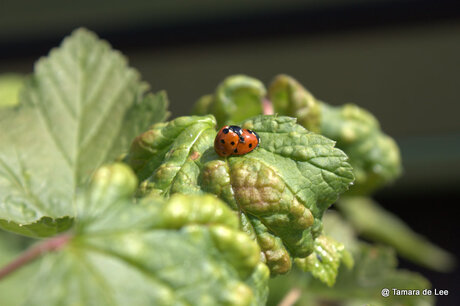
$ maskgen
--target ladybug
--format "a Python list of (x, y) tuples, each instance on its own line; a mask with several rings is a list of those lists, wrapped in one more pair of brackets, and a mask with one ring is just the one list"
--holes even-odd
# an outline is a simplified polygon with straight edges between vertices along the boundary
[(240, 135), (240, 140), (234, 152), (235, 155), (243, 155), (248, 153), (258, 147), (260, 140), (259, 136), (254, 132), (251, 130), (247, 129), (243, 129), (242, 139)]
[(243, 155), (248, 153), (255, 149), (259, 144), (260, 140), (258, 135), (254, 132), (250, 130), (241, 128), (237, 126), (227, 126), (222, 127), (215, 138), (214, 147), (217, 154), (224, 157), (232, 155)]
[(243, 131), (239, 126), (231, 126), (225, 125), (227, 126), (222, 127), (215, 138), (214, 147), (217, 153), (221, 156), (225, 157), (234, 154), (241, 137), (244, 141)]

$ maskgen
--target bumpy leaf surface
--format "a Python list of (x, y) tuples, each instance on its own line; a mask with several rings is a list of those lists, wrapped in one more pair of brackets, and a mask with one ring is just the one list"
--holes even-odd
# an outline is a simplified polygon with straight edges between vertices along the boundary
[(298, 258), (294, 261), (302, 270), (311, 272), (313, 276), (330, 286), (334, 285), (338, 272), (341, 261), (350, 269), (353, 265), (353, 259), (351, 255), (344, 247), (344, 245), (327, 236), (321, 235), (315, 241), (314, 252), (306, 258)]
[[(383, 133), (378, 122), (372, 114), (353, 104), (349, 104), (339, 107), (330, 106), (316, 98), (297, 81), (292, 77), (285, 75), (279, 75), (273, 80), (268, 89), (267, 97), (273, 104), (275, 114), (290, 116), (297, 118), (299, 124), (311, 131), (321, 134), (337, 142), (337, 147), (341, 149), (348, 155), (356, 177), (355, 184), (348, 193), (359, 194), (368, 194), (396, 179), (401, 174), (401, 161), (398, 147), (392, 138)], [(220, 125), (239, 122), (261, 113), (260, 102), (264, 99), (265, 89), (257, 79), (242, 75), (230, 76), (220, 84), (214, 95), (205, 95), (195, 104), (194, 113), (198, 115), (212, 114), (216, 116)]]
[(349, 191), (353, 194), (368, 194), (381, 187), (393, 181), (400, 175), (402, 170), (400, 153), (397, 145), (393, 139), (381, 131), (379, 124), (373, 115), (361, 108), (350, 103), (340, 107), (334, 107), (330, 106), (325, 103), (321, 103), (321, 134), (337, 141), (337, 146), (346, 152), (350, 159), (350, 164), (352, 165), (356, 179), (355, 184)]
[(34, 74), (26, 83), (21, 95), (19, 108), (0, 111), (0, 228), (31, 236), (50, 236), (70, 227), (75, 211), (75, 194), (78, 187), (87, 182), (92, 172), (101, 164), (116, 157), (126, 150), (134, 137), (151, 124), (165, 119), (167, 102), (164, 94), (146, 95), (147, 85), (139, 81), (139, 74), (133, 69), (128, 67), (124, 57), (87, 30), (80, 29), (64, 40), (60, 48), (52, 50), (48, 57), (37, 61)]
[(135, 176), (129, 168), (121, 163), (99, 169), (89, 191), (78, 196), (78, 216), (71, 240), (64, 247), (53, 253), (46, 254), (39, 262), (40, 269), (34, 277), (36, 283), (30, 287), (25, 304), (30, 305), (260, 305), (265, 303), (267, 294), (268, 269), (260, 260), (260, 250), (256, 242), (239, 229), (238, 217), (221, 201), (212, 195), (197, 196), (175, 195), (168, 200), (161, 198), (148, 198), (134, 205), (131, 198), (137, 186)]
[(198, 100), (194, 107), (193, 114), (199, 115), (213, 114), (220, 126), (227, 124), (236, 124), (248, 118), (258, 115), (262, 113), (262, 101), (266, 93), (265, 87), (259, 80), (243, 75), (235, 75), (227, 78), (218, 86), (214, 95), (206, 95)]
[(273, 104), (275, 112), (284, 115), (292, 116), (297, 118), (299, 123), (310, 131), (320, 132), (319, 128), (321, 117), (321, 112), (319, 104), (315, 98), (302, 85), (292, 78), (286, 75), (279, 75), (274, 79), (269, 88), (268, 97)]
[(269, 87), (269, 97), (273, 102), (276, 113), (297, 117), (300, 124), (309, 129), (337, 141), (337, 147), (343, 150), (349, 157), (356, 178), (355, 185), (348, 193), (367, 194), (392, 181), (401, 174), (401, 163), (399, 150), (394, 140), (382, 132), (378, 122), (371, 113), (350, 103), (340, 107), (333, 107), (317, 99), (293, 78), (285, 75), (279, 75)]
[(222, 158), (215, 153), (213, 146), (216, 133), (214, 116), (179, 117), (168, 123), (157, 124), (136, 139), (126, 160), (135, 170), (142, 182), (140, 188), (142, 194), (159, 194), (167, 196), (174, 193), (199, 194), (204, 192), (213, 193), (226, 202), (228, 206), (238, 213), (243, 229), (257, 240), (263, 252), (263, 256), (273, 274), (284, 273), (290, 270), (292, 257), (306, 257), (313, 251), (314, 240), (321, 232), (321, 217), (326, 208), (335, 201), (340, 193), (345, 191), (353, 180), (352, 169), (346, 161), (347, 157), (342, 151), (334, 148), (334, 142), (322, 136), (310, 132), (296, 123), (295, 119), (287, 117), (267, 116), (259, 116), (242, 123), (242, 127), (254, 130), (260, 137), (260, 146), (247, 155)]

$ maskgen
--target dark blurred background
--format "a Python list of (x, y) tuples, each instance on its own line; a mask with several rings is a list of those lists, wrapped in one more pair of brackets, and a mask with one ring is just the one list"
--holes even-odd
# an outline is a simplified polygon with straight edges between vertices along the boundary
[[(460, 203), (460, 17), (460, 1), (346, 0), (292, 0), (212, 1), (206, 0), (118, 1), (81, 1), (70, 3), (55, 0), (27, 1), (2, 0), (0, 4), (0, 73), (12, 72), (31, 73), (36, 58), (46, 54), (74, 29), (83, 26), (94, 31), (124, 53), (155, 91), (165, 89), (169, 94), (173, 116), (187, 115), (193, 104), (201, 95), (213, 92), (218, 83), (231, 74), (243, 73), (260, 79), (268, 84), (276, 74), (285, 73), (294, 76), (318, 98), (334, 105), (353, 102), (370, 111), (380, 120), (383, 130), (396, 139), (402, 151), (404, 174), (395, 184), (377, 193), (375, 197), (384, 207), (400, 216), (414, 229), (459, 257), (460, 249), (457, 237), (459, 233), (457, 207)], [(452, 274), (435, 273), (401, 260), (400, 266), (421, 272), (432, 281), (434, 289), (449, 289), (451, 295), (437, 299), (439, 305), (460, 305), (458, 286), (460, 279), (458, 269)]]

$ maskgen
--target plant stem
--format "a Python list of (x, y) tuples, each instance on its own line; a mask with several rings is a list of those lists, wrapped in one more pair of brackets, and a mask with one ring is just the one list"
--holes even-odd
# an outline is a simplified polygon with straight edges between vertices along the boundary
[(271, 101), (269, 99), (265, 98), (262, 101), (263, 110), (263, 114), (266, 115), (273, 115), (274, 113), (273, 105)]
[(7, 276), (13, 272), (37, 258), (45, 253), (54, 251), (58, 250), (67, 244), (72, 237), (72, 235), (68, 234), (61, 234), (61, 235), (48, 239), (36, 245), (32, 246), (21, 254), (15, 259), (11, 262), (0, 269), (0, 280)]
[(291, 306), (295, 304), (300, 297), (301, 295), (301, 290), (298, 288), (292, 288), (286, 295), (278, 305), (279, 306)]

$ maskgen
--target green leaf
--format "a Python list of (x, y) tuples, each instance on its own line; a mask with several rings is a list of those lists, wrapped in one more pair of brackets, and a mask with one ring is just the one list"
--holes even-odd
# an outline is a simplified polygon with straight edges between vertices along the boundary
[(321, 134), (337, 141), (337, 146), (346, 152), (350, 159), (350, 164), (352, 165), (356, 179), (354, 187), (350, 189), (350, 194), (370, 194), (375, 190), (395, 180), (402, 172), (399, 148), (393, 139), (382, 132), (377, 120), (370, 113), (355, 105), (351, 104), (347, 104), (341, 107), (332, 107), (322, 102), (321, 107), (322, 120), (321, 123)]
[[(426, 296), (422, 295), (422, 290), (431, 288), (429, 281), (419, 274), (400, 269), (396, 269), (397, 265), (397, 260), (394, 251), (390, 248), (378, 246), (371, 246), (364, 243), (360, 245), (360, 251), (355, 256), (356, 267), (351, 271), (341, 270), (335, 286), (330, 291), (326, 291), (321, 292), (319, 288), (320, 296), (335, 296), (337, 300), (341, 300), (345, 299), (352, 300), (356, 303), (365, 303), (387, 305), (434, 305), (434, 300), (433, 296)], [(419, 290), (419, 296), (397, 296), (393, 294), (392, 288)], [(390, 297), (382, 297), (381, 291), (384, 287), (390, 289)]]
[(199, 115), (201, 116), (209, 114), (211, 111), (211, 106), (214, 100), (214, 96), (211, 94), (207, 95), (205, 95), (198, 99), (198, 100), (194, 105), (192, 110), (192, 114), (195, 115)]
[(238, 217), (222, 202), (212, 195), (196, 196), (176, 195), (167, 200), (160, 198), (148, 198), (134, 205), (130, 198), (136, 187), (134, 174), (122, 163), (101, 168), (96, 174), (90, 190), (77, 198), (80, 214), (70, 242), (56, 252), (47, 254), (41, 259), (39, 272), (28, 293), (25, 305), (260, 305), (266, 302), (268, 270), (260, 261), (260, 250), (257, 244), (238, 228)]
[(347, 157), (343, 152), (334, 148), (334, 142), (322, 136), (309, 132), (297, 124), (294, 118), (271, 116), (259, 116), (241, 123), (243, 127), (256, 131), (260, 137), (260, 144), (257, 149), (246, 155), (223, 158), (217, 155), (213, 147), (214, 139), (216, 135), (214, 116), (179, 117), (168, 123), (157, 124), (136, 139), (126, 160), (133, 168), (142, 182), (140, 186), (140, 193), (168, 196), (175, 193), (200, 194), (204, 192), (213, 193), (226, 202), (228, 206), (239, 213), (242, 226), (246, 232), (259, 242), (265, 259), (273, 274), (284, 273), (291, 268), (291, 257), (306, 257), (313, 251), (313, 241), (321, 232), (321, 218), (323, 213), (337, 198), (339, 194), (345, 191), (353, 180), (352, 169), (346, 161)]
[(391, 182), (401, 174), (401, 160), (399, 150), (394, 140), (382, 132), (378, 122), (372, 114), (353, 104), (346, 104), (340, 107), (333, 107), (317, 99), (293, 78), (285, 75), (279, 75), (269, 87), (269, 98), (274, 104), (275, 113), (297, 117), (300, 124), (308, 129), (319, 133), (337, 142), (337, 147), (341, 149), (349, 156), (356, 180), (348, 193), (357, 194), (369, 194), (378, 188)]
[[(329, 210), (323, 215), (324, 232), (329, 236), (335, 240), (343, 244), (346, 250), (354, 254), (359, 248), (358, 243), (357, 234), (354, 228), (335, 210)], [(334, 204), (337, 205), (337, 203)]]
[[(161, 123), (154, 125), (147, 131), (137, 137), (133, 143), (130, 151), (125, 161), (129, 163), (134, 170), (141, 181), (151, 176), (151, 180), (156, 180), (155, 188), (161, 193), (168, 196), (172, 190), (188, 188), (192, 189), (197, 185), (196, 178), (199, 172), (198, 163), (205, 151), (213, 153), (212, 145), (216, 134), (215, 129), (216, 122), (213, 116), (192, 116), (190, 117), (180, 117), (167, 123)], [(188, 179), (196, 181), (188, 183)]]
[(13, 106), (18, 104), (19, 98), (19, 92), (23, 85), (24, 81), (24, 76), (17, 74), (0, 74), (0, 108)]
[[(311, 286), (312, 290), (317, 292), (317, 298), (321, 299), (327, 297), (340, 301), (347, 300), (362, 304), (401, 305), (434, 305), (434, 300), (433, 296), (426, 296), (422, 295), (422, 290), (431, 288), (430, 282), (419, 274), (403, 270), (396, 270), (397, 263), (396, 256), (392, 249), (383, 247), (371, 246), (363, 243), (360, 247), (360, 252), (355, 255), (356, 267), (350, 271), (343, 269), (340, 272), (335, 286), (329, 290), (324, 290), (319, 284)], [(420, 294), (417, 296), (398, 296), (393, 294), (392, 288), (419, 290)], [(384, 288), (389, 288), (391, 295), (388, 297), (382, 297), (381, 290)]]
[[(281, 300), (293, 288), (301, 289), (302, 293), (297, 305), (322, 305), (326, 304), (355, 305), (434, 305), (434, 300), (432, 296), (422, 296), (422, 290), (431, 288), (429, 281), (420, 275), (405, 270), (397, 269), (397, 261), (394, 250), (388, 247), (380, 246), (373, 246), (359, 241), (352, 226), (335, 211), (328, 210), (323, 218), (324, 226), (324, 232), (331, 236), (336, 240), (344, 245), (346, 249), (350, 251), (353, 256), (354, 265), (351, 269), (340, 266), (336, 282), (333, 287), (329, 287), (323, 282), (312, 275), (296, 269), (291, 273), (270, 280), (270, 292), (268, 305), (277, 305)], [(382, 297), (381, 292), (382, 288), (394, 289), (392, 288), (420, 290), (420, 296), (391, 296), (387, 298)]]
[(305, 258), (298, 258), (294, 261), (302, 270), (311, 272), (313, 276), (326, 284), (330, 287), (334, 285), (340, 264), (342, 261), (348, 269), (352, 268), (353, 264), (353, 259), (348, 251), (345, 250), (344, 245), (327, 236), (322, 235), (315, 240), (314, 251), (312, 254)]
[[(311, 275), (295, 269), (292, 273), (269, 280), (270, 292), (268, 305), (277, 305), (292, 287), (301, 289), (302, 293), (297, 305), (348, 305), (406, 305), (411, 306), (434, 305), (434, 297), (422, 294), (423, 290), (431, 288), (430, 282), (419, 274), (396, 268), (397, 262), (395, 254), (390, 248), (379, 246), (372, 246), (361, 242), (353, 256), (355, 264), (352, 270), (341, 266), (334, 286), (330, 287)], [(393, 288), (419, 290), (419, 295), (405, 296), (393, 294)], [(388, 297), (382, 297), (382, 288), (388, 288), (392, 294)]]
[(309, 130), (315, 132), (320, 132), (320, 118), (321, 120), (320, 106), (316, 99), (299, 83), (294, 79), (286, 75), (279, 75), (274, 79), (269, 88), (268, 98), (273, 104), (275, 113), (291, 116), (297, 118), (299, 123), (300, 124)]
[(410, 260), (427, 267), (439, 271), (451, 271), (455, 264), (455, 257), (432, 243), (409, 228), (404, 222), (394, 215), (380, 207), (376, 202), (369, 198), (363, 197), (347, 197), (340, 200), (337, 205), (340, 210), (363, 237), (388, 244), (396, 249), (400, 255)]
[(115, 158), (126, 150), (134, 136), (152, 124), (165, 118), (167, 101), (163, 92), (155, 96), (146, 93), (147, 85), (139, 80), (139, 74), (133, 69), (128, 67), (126, 59), (118, 52), (112, 50), (107, 42), (99, 40), (95, 35), (84, 29), (79, 29), (66, 39), (58, 49), (53, 49), (47, 58), (42, 58), (36, 63), (34, 75), (28, 80), (22, 92), (19, 108), (0, 111), (0, 228), (30, 236), (49, 236), (67, 229), (71, 226), (76, 211), (75, 194), (78, 188), (86, 183), (95, 169), (102, 164)]
[(266, 93), (265, 87), (259, 80), (243, 75), (235, 75), (227, 78), (218, 86), (214, 95), (208, 95), (204, 96), (198, 100), (194, 107), (193, 114), (200, 115), (213, 114), (220, 126), (227, 124), (235, 124), (254, 116), (262, 114), (262, 101)]
[[(311, 131), (321, 134), (337, 142), (337, 147), (341, 149), (349, 156), (356, 180), (354, 185), (348, 193), (361, 195), (371, 193), (375, 190), (395, 180), (401, 173), (402, 169), (399, 148), (392, 138), (382, 132), (378, 122), (371, 113), (350, 103), (340, 107), (330, 106), (316, 98), (298, 82), (292, 77), (285, 75), (278, 75), (270, 85), (268, 91), (268, 98), (273, 104), (275, 113), (298, 118), (299, 124)], [(229, 77), (220, 84), (214, 95), (205, 95), (195, 104), (193, 113), (197, 115), (213, 114), (217, 119), (218, 125), (235, 124), (262, 113), (261, 103), (266, 91), (261, 82), (256, 79), (241, 75)]]

